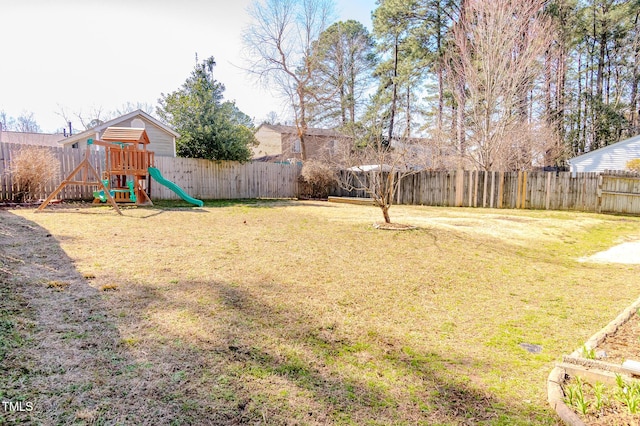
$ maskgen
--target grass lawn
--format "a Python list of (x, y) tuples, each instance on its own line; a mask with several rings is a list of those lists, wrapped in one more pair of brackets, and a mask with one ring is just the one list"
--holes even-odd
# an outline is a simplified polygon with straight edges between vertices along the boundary
[[(125, 208), (121, 217), (108, 207), (50, 208), (36, 215), (30, 208), (0, 212), (0, 361), (9, 373), (0, 377), (0, 400), (33, 402), (32, 412), (0, 412), (0, 421), (30, 421), (48, 424), (298, 424), (409, 425), (422, 424), (555, 425), (559, 421), (546, 402), (546, 379), (555, 362), (578, 347), (640, 295), (640, 265), (601, 264), (577, 261), (622, 241), (640, 238), (640, 218), (564, 212), (393, 206), (391, 220), (418, 226), (412, 231), (375, 230), (372, 224), (382, 219), (381, 210), (368, 206), (296, 201), (206, 203), (202, 210), (168, 203), (151, 208)], [(540, 345), (540, 353), (528, 353), (523, 344)]]

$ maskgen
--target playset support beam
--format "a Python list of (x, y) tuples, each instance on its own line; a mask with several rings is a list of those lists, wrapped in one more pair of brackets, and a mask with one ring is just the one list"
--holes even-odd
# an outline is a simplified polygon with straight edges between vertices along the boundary
[[(117, 204), (102, 181), (97, 171), (89, 160), (90, 148), (91, 144), (89, 139), (84, 159), (82, 161), (61, 183), (43, 202), (36, 210), (36, 213), (43, 211), (46, 207), (66, 186), (71, 184), (75, 185), (90, 186), (95, 186), (102, 187), (109, 203), (115, 209), (118, 214), (123, 215)], [(82, 172), (82, 180), (73, 180), (79, 172)], [(95, 179), (95, 181), (87, 181), (88, 175), (92, 175)]]

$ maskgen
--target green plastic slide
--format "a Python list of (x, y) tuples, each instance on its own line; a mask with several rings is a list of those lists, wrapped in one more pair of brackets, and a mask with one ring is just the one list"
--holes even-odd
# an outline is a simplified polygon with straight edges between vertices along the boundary
[(199, 207), (203, 207), (203, 201), (198, 199), (193, 198), (189, 195), (180, 187), (174, 183), (164, 178), (161, 173), (158, 169), (153, 167), (149, 167), (148, 169), (150, 176), (159, 183), (167, 187), (173, 191), (186, 201)]

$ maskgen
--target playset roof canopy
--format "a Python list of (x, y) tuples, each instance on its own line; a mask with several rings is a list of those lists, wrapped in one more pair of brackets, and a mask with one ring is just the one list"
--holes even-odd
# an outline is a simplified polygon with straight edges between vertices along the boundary
[(134, 143), (149, 144), (150, 142), (145, 129), (139, 128), (117, 127), (108, 127), (104, 132), (101, 138), (103, 141), (127, 143)]

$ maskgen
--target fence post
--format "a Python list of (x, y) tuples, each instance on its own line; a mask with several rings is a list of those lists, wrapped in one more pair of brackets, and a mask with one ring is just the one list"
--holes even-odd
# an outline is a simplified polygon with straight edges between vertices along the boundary
[(495, 188), (495, 181), (496, 173), (495, 171), (491, 171), (491, 179), (490, 196), (489, 208), (494, 208)]
[(602, 195), (603, 179), (603, 175), (600, 173), (598, 176), (597, 200), (596, 207), (596, 211), (597, 213), (601, 213), (602, 205)]
[(526, 208), (526, 204), (527, 184), (527, 171), (524, 171), (523, 174), (522, 193), (522, 199), (521, 208), (524, 209)]
[(460, 208), (463, 204), (464, 190), (464, 171), (461, 169), (456, 170), (455, 193), (455, 206)]
[(483, 179), (483, 188), (482, 203), (482, 207), (485, 208), (487, 203), (486, 204), (487, 190), (487, 182), (488, 172), (485, 170), (478, 173), (482, 173)]

